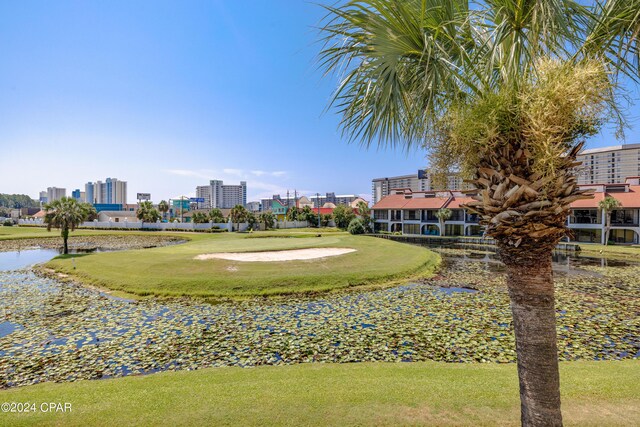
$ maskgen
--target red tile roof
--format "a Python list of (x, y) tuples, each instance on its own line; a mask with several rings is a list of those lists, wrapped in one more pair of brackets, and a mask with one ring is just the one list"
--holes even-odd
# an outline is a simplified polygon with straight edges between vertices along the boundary
[(629, 192), (621, 192), (607, 193), (607, 196), (610, 196), (618, 200), (621, 204), (623, 208), (640, 208), (640, 186), (629, 186)]
[(576, 209), (576, 208), (580, 209), (589, 208), (598, 208), (598, 203), (604, 199), (604, 194), (605, 193), (601, 192), (594, 193), (594, 198), (590, 199), (581, 199), (571, 203), (570, 207)]
[(462, 206), (461, 205), (469, 203), (473, 201), (474, 201), (474, 199), (470, 197), (454, 197), (454, 198), (446, 207), (451, 209), (455, 209), (462, 208)]
[(403, 195), (392, 194), (383, 198), (371, 208), (374, 209), (439, 209), (446, 205), (449, 198), (435, 197), (415, 197), (407, 198)]
[[(441, 197), (415, 197), (416, 193), (407, 193), (412, 197), (407, 197), (403, 194), (391, 194), (383, 198), (371, 208), (374, 210), (379, 209), (440, 209), (444, 207), (455, 209), (459, 209), (463, 205), (474, 200), (470, 197), (455, 197), (451, 198)], [(627, 185), (628, 191), (624, 192), (594, 192), (594, 197), (590, 199), (583, 199), (575, 201), (571, 204), (571, 208), (576, 209), (598, 208), (599, 202), (608, 196), (612, 197), (620, 201), (623, 208), (640, 208), (640, 185)], [(589, 187), (592, 185), (585, 185), (584, 187)]]

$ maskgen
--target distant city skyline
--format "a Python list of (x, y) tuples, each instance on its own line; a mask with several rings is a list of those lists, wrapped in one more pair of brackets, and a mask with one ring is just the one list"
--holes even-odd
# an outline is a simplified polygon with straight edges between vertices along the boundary
[[(372, 178), (405, 175), (429, 165), (422, 150), (365, 149), (342, 139), (337, 112), (326, 108), (336, 84), (335, 78), (324, 78), (317, 68), (318, 32), (325, 10), (310, 2), (196, 2), (166, 3), (153, 1), (73, 2), (0, 2), (0, 48), (4, 52), (0, 76), (0, 193), (26, 194), (35, 199), (48, 187), (66, 188), (69, 194), (97, 177), (115, 176), (128, 182), (128, 203), (140, 192), (150, 193), (154, 202), (181, 194), (195, 196), (195, 187), (211, 180), (247, 181), (247, 202), (290, 191), (308, 195), (317, 193), (358, 194), (370, 200)], [(629, 125), (626, 142), (639, 143), (638, 107), (628, 109)], [(609, 128), (587, 142), (589, 148), (620, 144)]]

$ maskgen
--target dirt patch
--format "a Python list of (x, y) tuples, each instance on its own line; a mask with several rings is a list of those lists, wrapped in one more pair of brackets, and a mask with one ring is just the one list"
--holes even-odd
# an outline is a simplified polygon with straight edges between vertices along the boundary
[(298, 260), (307, 260), (342, 255), (357, 251), (351, 248), (310, 248), (308, 249), (289, 250), (277, 251), (248, 252), (236, 253), (214, 253), (197, 255), (194, 259), (200, 260), (219, 259), (246, 262), (272, 262)]

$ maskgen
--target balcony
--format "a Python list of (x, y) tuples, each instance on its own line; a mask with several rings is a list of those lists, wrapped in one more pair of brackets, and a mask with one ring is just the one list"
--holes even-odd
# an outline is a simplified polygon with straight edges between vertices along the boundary
[(587, 210), (574, 210), (570, 216), (569, 220), (569, 224), (602, 224), (601, 217), (597, 209), (589, 209)]
[(638, 216), (634, 210), (628, 209), (623, 209), (621, 210), (616, 210), (612, 211), (611, 216), (611, 227), (636, 227), (639, 225)]

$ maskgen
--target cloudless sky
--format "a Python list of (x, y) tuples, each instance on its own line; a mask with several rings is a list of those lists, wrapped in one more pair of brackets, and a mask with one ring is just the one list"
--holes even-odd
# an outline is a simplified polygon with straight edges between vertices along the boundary
[[(337, 80), (323, 77), (315, 62), (320, 46), (316, 28), (325, 13), (318, 5), (300, 0), (184, 1), (6, 1), (0, 3), (0, 193), (22, 193), (35, 197), (49, 186), (66, 187), (68, 196), (75, 187), (84, 190), (84, 183), (112, 177), (128, 181), (128, 199), (133, 203), (136, 192), (151, 192), (154, 202), (183, 194), (193, 195), (196, 185), (206, 185), (210, 179), (222, 179), (229, 184), (248, 181), (248, 201), (296, 189), (304, 194), (330, 192), (364, 194), (370, 200), (371, 178), (413, 173), (428, 163), (422, 151), (367, 150), (341, 139), (336, 111), (324, 112)], [(640, 143), (637, 107), (630, 111), (632, 129), (627, 132), (626, 143)], [(589, 147), (620, 144), (609, 130), (589, 141)]]

